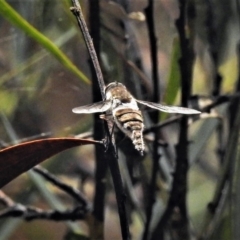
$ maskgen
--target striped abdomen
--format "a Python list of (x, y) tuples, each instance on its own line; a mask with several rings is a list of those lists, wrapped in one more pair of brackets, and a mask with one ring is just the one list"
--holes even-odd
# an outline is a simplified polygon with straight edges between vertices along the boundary
[(141, 111), (137, 110), (134, 110), (130, 108), (123, 108), (115, 111), (114, 118), (117, 125), (128, 137), (130, 137), (135, 147), (135, 149), (139, 151), (143, 154), (144, 148), (143, 134), (142, 136), (144, 126), (143, 123), (143, 119)]

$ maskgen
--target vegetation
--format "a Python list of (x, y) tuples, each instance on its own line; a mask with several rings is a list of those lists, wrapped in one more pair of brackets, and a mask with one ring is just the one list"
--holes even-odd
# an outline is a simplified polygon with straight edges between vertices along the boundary
[(115, 127), (112, 133), (105, 121), (97, 115), (76, 115), (72, 113), (72, 108), (102, 100), (103, 93), (82, 34), (78, 26), (76, 18), (69, 9), (76, 1), (63, 0), (41, 1), (0, 0), (0, 134), (1, 138), (0, 165), (0, 200), (1, 204), (0, 239), (164, 239), (238, 239), (240, 218), (239, 200), (240, 196), (239, 139), (240, 119), (239, 93), (240, 89), (239, 58), (240, 4), (238, 0), (208, 1), (185, 0), (165, 1), (140, 0), (136, 1), (80, 1), (101, 67), (105, 84), (115, 81), (122, 82), (137, 99), (195, 108), (203, 112), (198, 116), (171, 115), (143, 108), (146, 151), (142, 157), (128, 138)]

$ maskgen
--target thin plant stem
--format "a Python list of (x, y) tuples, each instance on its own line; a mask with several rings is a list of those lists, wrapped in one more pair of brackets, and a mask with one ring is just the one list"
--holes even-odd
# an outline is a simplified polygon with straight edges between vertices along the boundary
[[(154, 89), (153, 92), (153, 101), (158, 103), (160, 98), (159, 87), (158, 62), (158, 57), (157, 40), (155, 32), (154, 15), (154, 0), (148, 0), (148, 6), (145, 10), (147, 21), (148, 30), (150, 46), (150, 50), (152, 67), (152, 76)], [(158, 153), (159, 147), (158, 139), (159, 135), (159, 128), (154, 133), (153, 151), (152, 155), (153, 157), (152, 170), (149, 189), (148, 196), (149, 201), (147, 202), (146, 215), (146, 222), (144, 232), (142, 239), (147, 239), (149, 235), (151, 221), (153, 208), (155, 202), (156, 194), (156, 184), (158, 169), (159, 160), (160, 156)], [(157, 124), (159, 117), (159, 111), (155, 111), (152, 117), (154, 124)]]
[(102, 96), (103, 99), (105, 99), (105, 85), (102, 72), (100, 67), (96, 52), (94, 47), (93, 42), (90, 35), (82, 13), (81, 7), (78, 1), (79, 0), (72, 0), (73, 6), (75, 7), (71, 7), (71, 10), (76, 17), (77, 19), (78, 24), (81, 29), (83, 35), (93, 64), (96, 72), (97, 78)]
[[(120, 221), (122, 236), (123, 239), (130, 239), (129, 226), (126, 212), (125, 201), (125, 193), (124, 193), (122, 180), (118, 163), (118, 157), (116, 151), (115, 143), (110, 135), (111, 129), (111, 124), (105, 124), (105, 127), (107, 135), (108, 145), (106, 149), (106, 154), (105, 156), (109, 165), (114, 185), (118, 207)], [(80, 27), (84, 37), (89, 53), (95, 69), (98, 82), (102, 97), (103, 101), (105, 98), (105, 85), (102, 73), (95, 49), (87, 27), (84, 19), (80, 5), (78, 0), (72, 0), (73, 6), (71, 10), (76, 17), (78, 22), (79, 27)]]

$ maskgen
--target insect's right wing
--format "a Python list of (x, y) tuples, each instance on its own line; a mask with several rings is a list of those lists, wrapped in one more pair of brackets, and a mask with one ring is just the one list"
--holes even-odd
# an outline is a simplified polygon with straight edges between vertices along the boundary
[(164, 105), (157, 103), (150, 102), (139, 100), (136, 99), (137, 102), (141, 104), (145, 105), (151, 108), (156, 109), (163, 112), (173, 113), (188, 114), (200, 114), (201, 112), (194, 109), (187, 108), (174, 106), (170, 106)]
[(100, 112), (101, 113), (106, 111), (110, 109), (112, 102), (111, 104), (111, 100), (105, 100), (107, 101), (103, 101), (87, 105), (79, 107), (77, 107), (73, 109), (72, 108), (72, 112), (76, 113), (77, 114), (87, 114), (96, 113)]

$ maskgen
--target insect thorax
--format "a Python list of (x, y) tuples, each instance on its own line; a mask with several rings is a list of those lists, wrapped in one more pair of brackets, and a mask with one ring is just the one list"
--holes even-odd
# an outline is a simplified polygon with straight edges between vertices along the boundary
[(132, 96), (127, 90), (125, 86), (121, 84), (117, 84), (119, 85), (113, 86), (110, 88), (106, 90), (106, 95), (107, 99), (117, 99), (121, 101), (122, 103), (126, 103), (131, 102)]
[(106, 91), (106, 96), (107, 100), (112, 100), (112, 106), (111, 110), (114, 121), (122, 132), (124, 132), (132, 141), (136, 149), (142, 153), (143, 153), (144, 149), (144, 145), (142, 133), (144, 127), (142, 114), (138, 107), (136, 100), (133, 97), (127, 90), (125, 86), (120, 83), (112, 83), (107, 86)]

